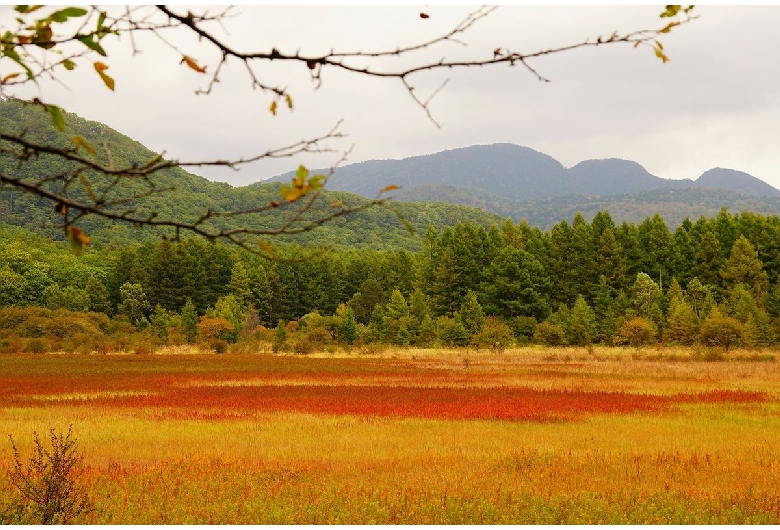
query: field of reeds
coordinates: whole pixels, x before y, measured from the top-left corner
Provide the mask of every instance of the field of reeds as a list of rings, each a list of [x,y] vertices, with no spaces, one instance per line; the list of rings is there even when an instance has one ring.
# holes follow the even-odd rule
[[[749,523],[778,524],[780,519],[780,368],[773,354],[731,353],[711,359],[694,351],[568,350],[525,348],[499,354],[464,350],[415,350],[365,354],[278,356],[253,354],[147,355],[0,355],[0,433],[13,435],[23,458],[32,451],[32,433],[72,429],[85,462],[84,485],[95,507],[81,522],[102,524],[265,523],[408,523],[453,524],[464,523],[653,523],[668,524]],[[0,505],[12,502],[15,494],[8,471],[14,462],[10,440],[0,439]]]

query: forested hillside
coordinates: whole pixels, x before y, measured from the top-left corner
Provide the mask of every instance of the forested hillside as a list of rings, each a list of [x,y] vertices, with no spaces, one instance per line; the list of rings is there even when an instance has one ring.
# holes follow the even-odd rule
[[[441,228],[463,221],[486,226],[499,220],[498,216],[475,209],[439,203],[422,205],[396,203],[394,207],[419,236],[411,237],[407,226],[391,211],[385,208],[374,208],[335,220],[312,232],[289,237],[278,237],[278,241],[325,246],[337,244],[375,248],[405,248],[419,251],[421,242],[419,235],[432,225]],[[224,183],[212,182],[178,168],[161,170],[150,177],[158,188],[172,190],[145,197],[128,205],[117,206],[119,212],[133,207],[141,218],[155,213],[159,218],[173,218],[191,222],[208,210],[217,212],[253,208],[279,199],[279,183],[262,183],[236,188]],[[0,102],[0,130],[17,134],[24,131],[29,140],[62,148],[74,148],[69,139],[78,135],[92,145],[100,147],[94,155],[105,160],[109,151],[115,165],[142,165],[156,156],[152,151],[103,124],[86,120],[72,114],[67,114],[65,134],[60,134],[52,126],[49,115],[40,108],[11,100]],[[26,227],[54,239],[64,238],[61,230],[51,229],[62,221],[51,201],[8,188],[0,188],[0,222]],[[174,235],[171,230],[148,228],[140,229],[91,216],[78,221],[78,225],[97,243],[126,245],[130,243],[155,240],[162,235]],[[32,179],[45,175],[63,175],[72,172],[76,166],[51,155],[42,155],[26,160],[22,165],[15,157],[0,154],[0,172]],[[280,217],[293,210],[296,204],[282,202],[280,207],[263,213],[213,220],[215,226],[230,228],[241,226],[268,228],[276,226]],[[330,205],[339,202],[356,207],[367,202],[365,198],[350,193],[325,191],[311,210],[302,217],[302,223],[316,219],[331,211]],[[107,200],[143,190],[139,183],[125,180],[107,193]],[[86,172],[90,179],[92,192],[97,196],[112,185],[106,177]],[[87,192],[82,188],[75,188],[71,197],[84,199]],[[53,188],[62,184],[55,177],[49,185]]]
[[[637,345],[653,342],[688,344],[698,341],[727,348],[735,344],[760,346],[780,342],[780,218],[747,213],[732,215],[724,210],[711,219],[685,220],[672,232],[658,214],[639,223],[615,223],[608,212],[599,212],[590,223],[578,213],[571,224],[562,220],[549,231],[508,221],[488,227],[467,223],[425,232],[422,251],[356,249],[341,245],[326,254],[301,262],[266,261],[237,249],[196,239],[175,242],[160,240],[126,246],[89,249],[78,258],[63,245],[16,228],[3,228],[0,235],[0,342],[6,352],[34,346],[38,349],[79,348],[104,335],[135,333],[156,345],[177,341],[203,341],[212,345],[270,337],[261,330],[276,327],[273,338],[278,346],[306,352],[316,345],[387,343],[402,345],[501,345],[534,341],[545,344],[631,343]],[[296,246],[286,248],[285,257],[303,256],[306,250]],[[127,341],[114,338],[115,347],[129,348]],[[86,321],[88,312],[104,314]]]

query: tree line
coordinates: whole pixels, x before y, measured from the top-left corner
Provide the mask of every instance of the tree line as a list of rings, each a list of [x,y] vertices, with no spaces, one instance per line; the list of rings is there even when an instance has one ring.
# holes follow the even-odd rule
[[[280,349],[303,351],[328,345],[375,343],[420,346],[472,344],[500,348],[513,343],[640,345],[656,341],[672,344],[765,345],[780,343],[780,218],[747,213],[733,215],[724,209],[713,219],[686,220],[671,232],[659,214],[638,223],[615,223],[608,212],[600,212],[589,222],[579,213],[570,223],[564,220],[547,232],[523,222],[484,226],[465,223],[424,233],[421,252],[340,247],[301,262],[310,250],[293,245],[286,247],[278,260],[270,261],[227,246],[193,238],[177,242],[165,240],[88,252],[77,258],[51,241],[8,228],[0,234],[0,307],[39,308],[36,319],[64,317],[62,311],[104,314],[85,328],[144,333],[159,343],[204,341],[224,350],[226,344],[264,337]],[[47,330],[20,330],[21,315],[5,318],[0,313],[7,350],[15,337],[45,338]]]

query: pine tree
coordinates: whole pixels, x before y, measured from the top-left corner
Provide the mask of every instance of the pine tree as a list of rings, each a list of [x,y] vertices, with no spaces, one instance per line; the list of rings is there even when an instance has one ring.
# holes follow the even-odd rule
[[[167,343],[169,336],[168,328],[169,324],[169,319],[168,314],[164,308],[157,303],[150,317],[150,328],[153,334],[164,343]]]
[[[241,260],[235,262],[232,269],[230,282],[228,291],[235,299],[239,305],[242,311],[246,311],[251,305],[252,292],[250,288],[250,279],[246,268]]]
[[[549,313],[549,304],[550,282],[543,267],[530,253],[506,246],[499,254],[485,272],[485,280],[481,287],[485,301],[484,305],[485,313],[500,317],[533,316],[540,321],[546,318]]]
[[[601,275],[596,291],[594,303],[594,312],[596,317],[597,329],[597,340],[603,343],[610,344],[617,331],[617,317],[619,313],[616,309],[615,304],[615,289],[609,286],[605,277]]]
[[[627,287],[627,269],[624,256],[621,248],[617,241],[611,228],[606,227],[603,231],[597,243],[592,266],[593,275],[597,278],[604,277],[610,288],[617,290]]]
[[[691,272],[692,276],[698,278],[702,284],[711,286],[716,292],[720,292],[722,284],[720,272],[725,261],[721,250],[721,246],[714,234],[710,231],[706,231],[702,236],[694,255],[694,262]]]
[[[473,337],[480,332],[485,323],[485,316],[482,307],[479,303],[476,295],[473,291],[469,290],[466,295],[460,309],[459,313],[460,319],[468,334]]]
[[[569,315],[568,327],[566,333],[569,344],[581,346],[585,346],[592,343],[597,331],[596,318],[594,311],[587,303],[582,295],[579,295]]]
[[[180,313],[181,331],[185,339],[189,343],[193,343],[197,336],[198,331],[197,327],[198,321],[198,315],[192,299],[187,298],[186,302],[182,308]]]
[[[415,344],[422,347],[430,347],[436,342],[436,329],[435,324],[430,314],[426,313],[421,323],[419,332],[416,339]]]
[[[732,290],[739,284],[744,284],[752,293],[758,304],[762,305],[768,289],[768,278],[756,251],[750,243],[744,236],[740,236],[734,244],[730,257],[720,272],[727,290]]]
[[[681,344],[689,345],[693,343],[698,332],[698,327],[697,318],[691,306],[686,300],[683,292],[677,280],[674,278],[667,294],[668,301],[667,324],[664,334],[664,341]]]
[[[694,277],[689,283],[686,289],[686,297],[699,322],[701,322],[708,317],[711,310],[716,304],[715,299],[710,289],[699,281],[698,277]]]

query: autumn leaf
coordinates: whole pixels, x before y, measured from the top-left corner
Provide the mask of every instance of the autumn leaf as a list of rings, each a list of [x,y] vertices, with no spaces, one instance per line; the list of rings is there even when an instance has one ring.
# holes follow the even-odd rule
[[[94,62],[94,68],[105,84],[110,90],[114,91],[115,87],[115,82],[113,78],[104,73],[106,69],[107,71],[108,66],[100,61]]]
[[[293,110],[293,102],[290,95],[289,94],[285,94],[285,100],[289,109]]]
[[[80,255],[84,245],[87,246],[90,244],[90,239],[83,230],[74,226],[67,226],[66,233],[71,248],[76,255]]]
[[[71,139],[73,143],[86,149],[90,154],[95,155],[96,151],[91,144],[90,145],[83,137],[79,136],[75,136]]]
[[[269,108],[269,110],[272,114],[272,115],[276,116],[277,108],[277,102],[274,100],[271,104]]]
[[[388,185],[381,189],[379,192],[381,194],[391,191],[401,189],[401,187],[397,185]]]
[[[259,241],[258,244],[259,247],[270,256],[275,259],[276,258],[276,254],[268,243],[264,241]]]
[[[63,216],[67,214],[68,208],[65,204],[61,202],[57,202],[55,205],[55,210],[58,214]]]
[[[8,81],[17,77],[21,74],[17,72],[14,73],[12,73],[4,77],[0,83],[3,84],[4,84]]]
[[[331,208],[337,208],[343,205],[343,201],[339,200],[332,202],[330,205]]]
[[[206,73],[206,66],[202,67],[198,65],[196,61],[192,58],[188,56],[184,55],[180,63],[184,63],[192,69],[200,73]]]
[[[423,12],[421,12],[419,16],[420,16],[421,19],[427,19],[431,17],[427,14],[428,13]]]

